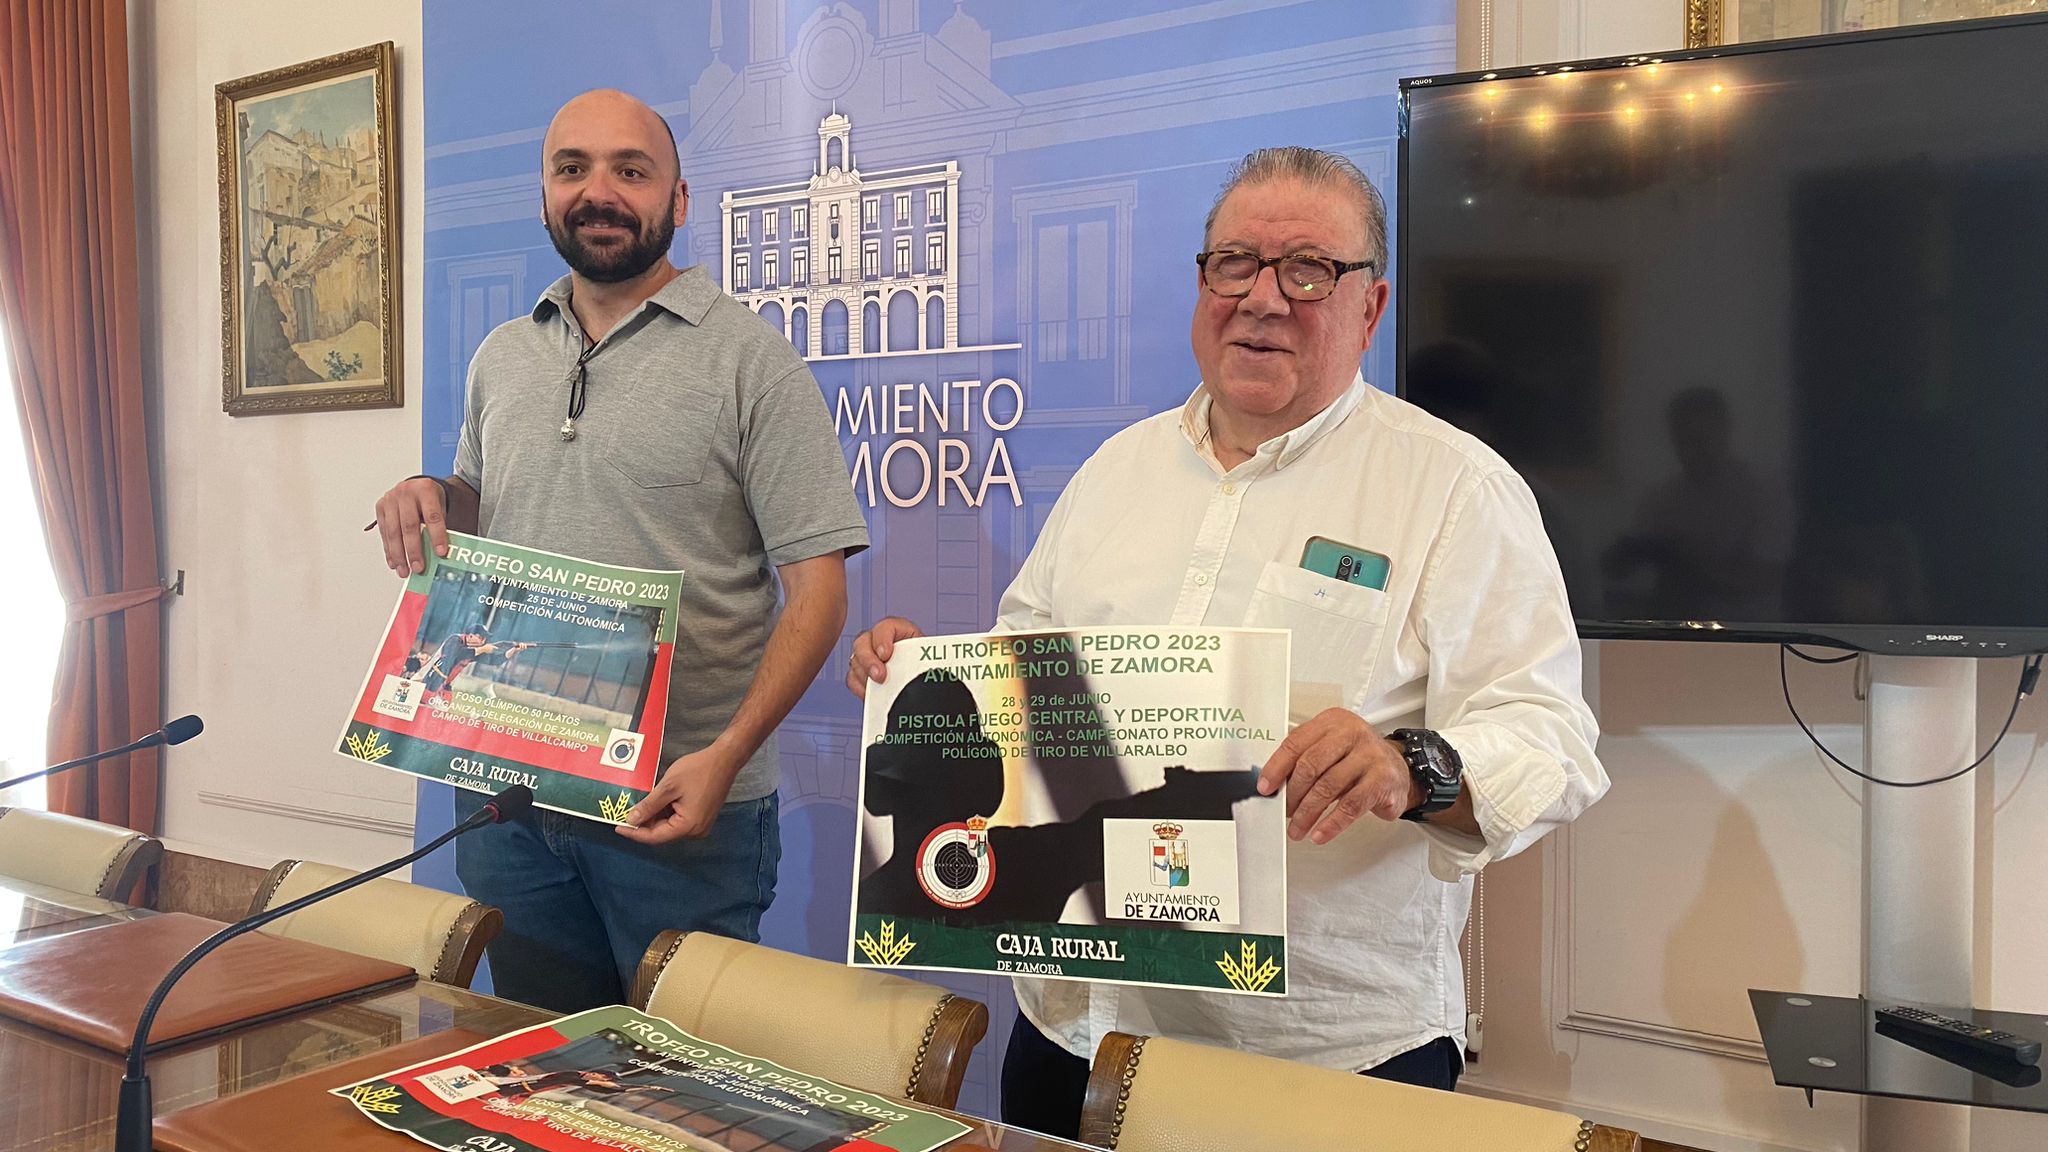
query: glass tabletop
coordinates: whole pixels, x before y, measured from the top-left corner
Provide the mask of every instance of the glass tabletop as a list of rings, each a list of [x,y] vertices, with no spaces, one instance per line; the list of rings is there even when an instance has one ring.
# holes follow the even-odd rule
[[[1875,1008],[1908,1005],[2048,1044],[2048,1018],[2036,1015],[1956,1007],[1880,997],[1833,997],[1802,993],[1751,989],[1749,994],[1776,1083],[1806,1089],[1919,1099],[1995,1108],[2048,1112],[2048,1089],[2040,1067],[1984,1057],[1877,1022]]]
[[[151,910],[131,907],[117,902],[0,875],[0,949],[24,941],[152,915]]]
[[[423,982],[273,1021],[218,1039],[152,1056],[150,1066],[155,1110],[160,1115],[369,1054],[420,1037],[455,1028],[493,1036],[553,1019],[554,1013],[433,982]],[[0,1096],[0,1147],[21,1152],[82,1152],[112,1148],[122,1062],[118,1056],[29,1026],[0,1018]],[[966,1115],[948,1112],[971,1130],[948,1148],[959,1152],[1054,1152],[1085,1147]]]
[[[214,1040],[154,1055],[149,1063],[156,1113],[163,1114],[367,1054],[417,1037],[457,1027],[493,1034],[546,1020],[549,1014],[524,1006],[425,981],[411,986],[277,1020]],[[0,1019],[0,1082],[11,1086],[0,1098],[0,1147],[25,1150],[110,1149],[123,1060],[118,1055],[9,1020]]]
[[[553,1019],[552,1012],[445,985],[424,981],[274,1020],[218,1038],[153,1055],[150,1061],[154,1106],[158,1116],[366,1055],[456,1027],[490,1037]],[[0,1021],[0,1148],[22,1152],[79,1152],[112,1148],[122,1061],[118,1055],[16,1021]],[[154,911],[0,875],[0,947],[158,914]],[[971,1129],[948,1148],[956,1152],[1055,1152],[1086,1147],[964,1114],[945,1112]]]

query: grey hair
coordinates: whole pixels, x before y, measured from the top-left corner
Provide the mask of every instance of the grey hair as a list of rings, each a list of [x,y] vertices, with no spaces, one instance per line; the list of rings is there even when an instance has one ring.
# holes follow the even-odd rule
[[[1206,247],[1216,219],[1226,198],[1239,188],[1288,178],[1312,185],[1336,185],[1356,195],[1363,206],[1365,230],[1376,275],[1386,274],[1387,236],[1386,208],[1381,194],[1355,163],[1341,154],[1302,146],[1283,146],[1258,149],[1245,156],[1232,167],[1204,222],[1204,242]]]

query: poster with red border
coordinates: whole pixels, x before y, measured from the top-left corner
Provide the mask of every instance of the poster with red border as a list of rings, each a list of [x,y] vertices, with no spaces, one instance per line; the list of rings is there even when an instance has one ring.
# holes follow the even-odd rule
[[[331,1091],[351,1102],[370,1121],[446,1152],[586,1152],[597,1148],[635,1152],[702,1152],[706,1149],[744,1148],[752,1152],[929,1152],[970,1131],[956,1119],[851,1088],[700,1040],[667,1021],[622,1005],[581,1012]]]
[[[447,557],[430,557],[426,572],[408,577],[335,749],[342,755],[476,791],[496,792],[517,783],[529,786],[542,807],[616,824],[652,787],[659,773],[682,572],[617,567],[452,532]]]

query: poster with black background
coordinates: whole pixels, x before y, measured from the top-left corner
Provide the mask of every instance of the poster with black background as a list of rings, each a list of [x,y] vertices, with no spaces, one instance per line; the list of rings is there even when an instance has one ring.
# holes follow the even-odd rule
[[[853,965],[984,972],[1285,995],[1285,803],[1256,793],[1256,775],[1287,730],[1289,635],[1279,630],[1135,627],[922,637],[898,644],[883,683],[869,685],[864,713],[855,889],[847,961]]]

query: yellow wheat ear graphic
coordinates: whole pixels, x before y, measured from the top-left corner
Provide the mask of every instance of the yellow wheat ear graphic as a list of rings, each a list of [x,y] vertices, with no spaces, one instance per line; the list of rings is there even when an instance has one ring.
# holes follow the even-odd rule
[[[1280,966],[1270,957],[1260,960],[1256,943],[1240,939],[1240,956],[1235,958],[1227,954],[1215,963],[1233,987],[1241,991],[1261,992],[1280,975]]]
[[[394,750],[392,745],[381,742],[381,733],[373,729],[367,733],[367,738],[360,738],[354,734],[346,736],[346,743],[351,755],[368,762],[375,763],[389,756]]]
[[[361,1108],[367,1111],[386,1114],[394,1114],[401,1111],[401,1105],[391,1102],[401,1095],[399,1090],[389,1086],[361,1085],[351,1089],[350,1098]]]
[[[871,963],[882,966],[894,966],[900,964],[915,947],[916,943],[906,935],[898,940],[894,921],[883,921],[879,931],[879,940],[872,934],[863,932],[855,943]]]
[[[633,805],[629,793],[623,790],[615,797],[601,797],[598,802],[601,814],[607,819],[624,822]]]

